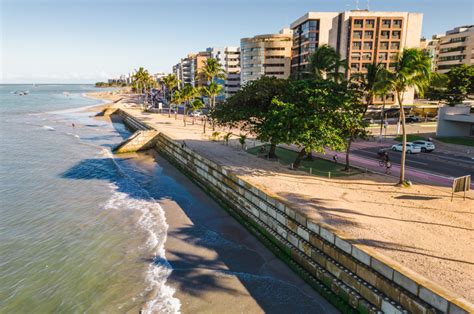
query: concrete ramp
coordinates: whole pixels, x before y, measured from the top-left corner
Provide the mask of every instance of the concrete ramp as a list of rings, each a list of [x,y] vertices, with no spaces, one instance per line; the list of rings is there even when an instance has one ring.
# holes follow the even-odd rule
[[[156,142],[159,132],[155,130],[139,130],[132,134],[129,138],[125,140],[112,150],[115,153],[125,153],[134,152],[138,151],[145,150],[152,148]]]

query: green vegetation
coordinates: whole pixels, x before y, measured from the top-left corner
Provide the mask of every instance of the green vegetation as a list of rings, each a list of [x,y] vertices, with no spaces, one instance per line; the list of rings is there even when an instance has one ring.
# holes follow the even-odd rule
[[[114,87],[125,87],[128,85],[124,82],[116,81],[112,82],[97,82],[95,83],[95,87],[101,88]]]
[[[149,90],[157,85],[157,83],[147,70],[142,67],[140,67],[138,71],[132,76],[132,90],[137,93],[143,93]]]
[[[418,140],[426,140],[426,137],[420,136],[421,135],[412,134],[408,134],[407,136],[407,140],[408,142],[412,142]],[[402,142],[403,138],[403,136],[401,135],[398,136],[393,139],[396,141]]]
[[[353,169],[349,172],[345,171],[345,167],[344,164],[336,164],[333,162],[324,159],[318,158],[312,158],[310,159],[306,159],[301,161],[301,166],[299,169],[317,176],[324,177],[328,177],[329,173],[331,177],[339,177],[362,173],[358,169]],[[296,158],[298,152],[283,148],[277,146],[276,151],[277,156],[278,154],[278,160],[281,164],[289,166]],[[270,144],[265,144],[267,145],[258,146],[247,150],[248,153],[259,156],[262,156],[261,152],[263,147],[267,152],[270,148]]]
[[[474,93],[474,65],[469,66],[465,65],[461,65],[452,68],[447,74],[435,76],[430,85],[427,92],[427,98],[431,100],[441,101],[445,101],[451,106],[462,103],[469,95]]]
[[[445,143],[461,145],[474,147],[474,138],[470,137],[437,137],[436,139],[440,141]]]
[[[197,79],[207,79],[207,85],[200,88],[200,92],[203,97],[208,97],[210,109],[212,113],[215,108],[216,97],[222,92],[223,86],[215,82],[216,78],[223,79],[225,78],[225,72],[220,63],[217,59],[213,58],[208,58],[205,62],[204,66],[201,71],[197,73]],[[213,132],[215,129],[214,117],[211,121]],[[205,131],[205,125],[204,127],[204,133]]]
[[[173,93],[180,83],[175,74],[170,74],[163,78],[162,82],[166,89],[166,98],[169,106],[168,111],[168,117],[171,117],[171,105],[173,102]]]

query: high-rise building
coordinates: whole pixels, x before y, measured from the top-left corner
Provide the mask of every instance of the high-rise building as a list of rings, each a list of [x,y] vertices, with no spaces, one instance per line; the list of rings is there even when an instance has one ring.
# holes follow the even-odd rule
[[[260,35],[249,38],[241,38],[241,83],[243,86],[246,82],[257,79],[263,75],[272,76],[279,78],[288,78],[290,74],[291,51],[292,43],[292,32],[288,29],[284,29],[278,34],[272,34]]]
[[[239,90],[240,86],[240,51],[239,47],[225,47],[221,48],[217,47],[211,47],[206,50],[212,58],[218,60],[225,72],[225,78],[218,82],[223,85],[223,89],[222,98],[226,98],[233,95]]]
[[[440,36],[438,35],[434,35],[431,40],[426,40],[428,39],[422,38],[420,41],[420,49],[421,49],[426,52],[426,54],[430,57],[431,61],[431,69],[432,71],[436,71],[436,63],[438,55],[438,45]]]
[[[437,72],[441,73],[445,73],[449,72],[451,68],[464,64],[467,65],[474,65],[474,25],[465,26],[457,27],[452,30],[447,31],[445,35],[438,35],[436,54],[436,62],[435,67]]]
[[[421,35],[422,21],[422,14],[418,13],[398,12],[371,12],[367,10],[356,10],[339,13],[333,12],[309,12],[290,24],[294,34],[293,41],[291,69],[293,75],[297,77],[308,72],[308,57],[319,46],[326,44],[334,48],[348,63],[348,76],[352,73],[365,72],[368,65],[374,62],[383,63],[388,68],[392,68],[396,56],[405,48],[419,48]],[[404,97],[406,103],[413,101],[413,91],[408,91]],[[387,102],[392,104],[395,100],[393,95],[387,95]],[[381,102],[381,99],[376,99],[376,102]]]

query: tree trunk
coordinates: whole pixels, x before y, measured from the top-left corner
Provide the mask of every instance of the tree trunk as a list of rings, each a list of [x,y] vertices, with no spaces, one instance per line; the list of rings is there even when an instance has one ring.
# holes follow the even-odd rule
[[[183,123],[185,127],[186,125],[186,120],[187,108],[186,103],[184,108]]]
[[[205,115],[203,118],[203,133],[206,134],[206,126],[207,118]]]
[[[312,151],[309,151],[306,156],[306,160],[312,161],[314,158],[312,154]]]
[[[276,155],[276,144],[275,144],[271,142],[270,145],[269,153],[268,154],[268,158],[271,159],[275,159],[279,156]]]
[[[406,148],[407,138],[405,124],[405,114],[403,104],[403,99],[400,92],[397,92],[397,98],[399,103],[400,111],[400,116],[402,127],[402,153],[400,165],[400,174],[399,183],[401,186],[405,180],[405,170],[406,152]]]
[[[345,171],[349,171],[350,167],[350,150],[353,139],[354,138],[350,137],[349,138],[347,142],[346,153],[346,158]]]
[[[211,109],[212,110],[214,109],[215,103],[215,96],[212,96]],[[213,131],[215,131],[215,123],[213,118],[211,117],[212,132]]]
[[[382,131],[384,123],[385,122],[384,119],[385,103],[386,105],[385,95],[383,95],[383,104],[381,114],[380,132],[380,139],[382,139],[383,131]]]
[[[298,169],[306,153],[306,147],[304,147],[298,154],[293,164],[293,169]]]

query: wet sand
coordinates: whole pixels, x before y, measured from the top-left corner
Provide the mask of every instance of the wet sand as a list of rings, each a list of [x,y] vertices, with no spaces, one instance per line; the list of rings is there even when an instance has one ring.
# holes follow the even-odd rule
[[[166,219],[169,226],[167,240],[165,246],[167,259],[173,270],[166,284],[176,289],[174,296],[180,300],[182,313],[261,313],[265,312],[276,313],[339,313],[336,309],[320,296],[281,261],[277,258],[252,235],[193,182],[156,153],[150,152],[138,154],[137,161],[141,167],[151,169],[158,164],[161,169],[157,178],[163,186],[158,200],[165,212]]]

